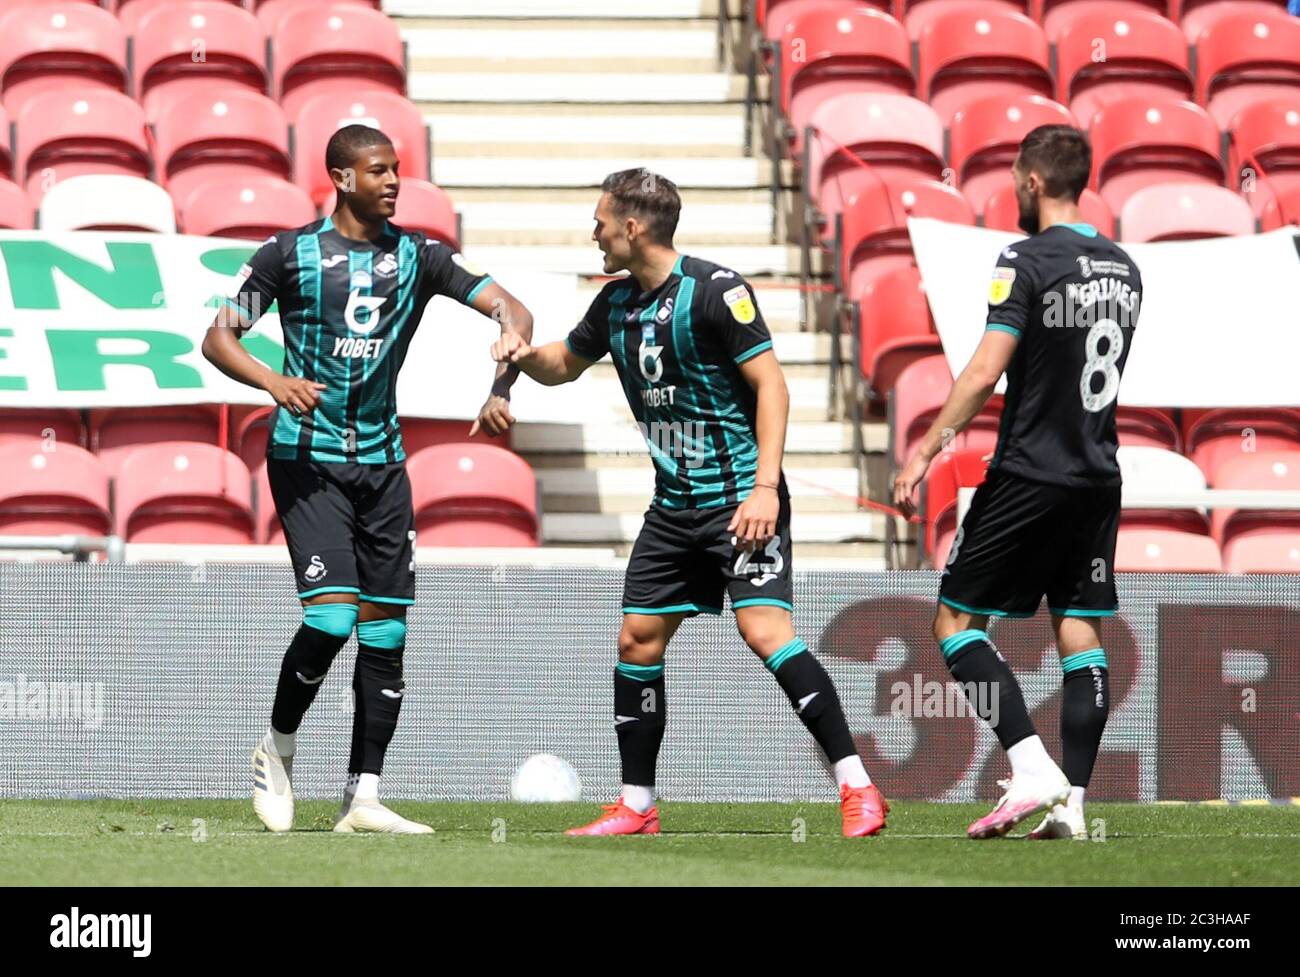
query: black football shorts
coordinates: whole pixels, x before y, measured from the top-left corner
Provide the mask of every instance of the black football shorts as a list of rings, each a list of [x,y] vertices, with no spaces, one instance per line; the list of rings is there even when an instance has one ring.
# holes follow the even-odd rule
[[[360,601],[408,605],[414,603],[415,528],[411,489],[404,463],[366,464],[267,459],[269,483],[293,563],[299,599],[325,593],[356,593]]]
[[[1114,576],[1114,558],[1121,507],[1119,486],[1095,487],[1062,486],[1037,482],[992,470],[977,491],[956,535],[940,585],[939,601],[959,610],[986,616],[1032,617],[1044,596],[1053,615],[1098,617],[1114,615],[1118,605]]]
[[[691,509],[670,509],[651,505],[628,562],[623,599],[624,614],[721,613],[724,592],[729,595],[733,611],[747,606],[772,605],[792,611],[792,556],[790,536],[790,503],[787,494],[782,493],[775,536],[764,548],[749,555],[736,547],[727,528],[738,505]]]

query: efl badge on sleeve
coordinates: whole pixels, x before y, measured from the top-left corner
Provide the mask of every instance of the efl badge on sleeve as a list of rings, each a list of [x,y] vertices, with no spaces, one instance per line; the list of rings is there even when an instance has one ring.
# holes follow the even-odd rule
[[[1016,277],[1016,272],[1015,268],[996,267],[993,272],[993,276],[990,283],[989,304],[994,305],[999,305],[1005,302],[1010,296],[1013,284]]]
[[[723,298],[734,319],[741,324],[749,324],[754,322],[756,317],[756,308],[747,288],[743,285],[739,285],[723,293]]]

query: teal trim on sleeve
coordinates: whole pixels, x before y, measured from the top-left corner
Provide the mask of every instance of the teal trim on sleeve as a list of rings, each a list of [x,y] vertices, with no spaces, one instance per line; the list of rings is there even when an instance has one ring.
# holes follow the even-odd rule
[[[940,596],[939,602],[964,612],[986,616],[1018,618],[1031,618],[1035,612],[1014,612],[997,609],[989,609],[979,608],[964,604],[946,597]]]
[[[415,603],[414,599],[406,598],[378,596],[361,593],[359,597],[361,600],[372,603],[399,605],[412,605]]]
[[[486,286],[493,283],[493,279],[490,275],[486,275],[473,287],[466,297],[464,304],[469,305]]]
[[[755,356],[771,348],[772,348],[772,340],[767,340],[747,350],[735,357],[735,362],[738,364],[742,363]]]
[[[789,659],[808,650],[806,643],[800,638],[795,638],[766,659],[764,663],[769,670],[774,673]]]
[[[1103,668],[1108,668],[1108,663],[1104,650],[1101,647],[1087,650],[1061,658],[1062,671],[1067,674],[1071,672],[1094,667]]]
[[[636,681],[645,682],[655,681],[661,678],[665,672],[662,664],[650,666],[645,666],[621,662],[616,663],[615,670],[625,677]]]
[[[1021,338],[1022,330],[1006,324],[998,323],[990,323],[986,325],[986,331],[1001,331],[1012,335],[1017,338]]]
[[[344,586],[326,586],[299,593],[297,598],[302,599],[326,593],[350,593],[359,594],[359,588]]]
[[[715,608],[697,604],[692,602],[683,603],[651,608],[644,607],[626,606],[622,607],[622,613],[627,614],[661,615],[671,613],[707,613],[717,615],[721,615],[721,608]]]
[[[1062,609],[1058,608],[1048,607],[1051,613],[1059,616],[1068,617],[1105,617],[1114,616],[1117,612],[1117,608],[1105,609],[1067,608]]]
[[[946,661],[951,659],[957,652],[973,643],[981,641],[985,642],[992,646],[986,631],[979,629],[966,629],[952,635],[940,642],[940,650]]]
[[[1092,238],[1097,237],[1099,233],[1095,226],[1088,223],[1081,222],[1079,223],[1068,223],[1060,225],[1084,236]]]
[[[782,600],[770,598],[747,598],[737,601],[733,601],[732,606],[733,611],[742,608],[750,606],[776,606],[792,612],[793,608],[791,603]]]
[[[357,622],[358,610],[356,603],[346,602],[333,602],[329,603],[309,605],[303,609],[304,624],[315,629],[339,638],[346,638],[352,631]]]
[[[399,618],[387,618],[360,622],[356,626],[358,642],[368,646],[390,650],[396,650],[404,647],[407,630],[406,622]]]

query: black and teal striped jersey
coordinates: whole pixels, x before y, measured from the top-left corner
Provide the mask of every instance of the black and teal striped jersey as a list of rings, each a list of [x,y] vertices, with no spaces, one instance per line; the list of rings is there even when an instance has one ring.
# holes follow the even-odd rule
[[[309,417],[298,417],[283,409],[275,410],[267,455],[278,459],[371,464],[400,462],[405,458],[397,415],[396,382],[411,339],[428,302],[440,293],[468,305],[492,279],[467,268],[462,258],[447,245],[387,222],[384,234],[372,242],[343,237],[328,217],[269,238],[239,273],[237,287],[227,301],[252,322],[277,302],[285,347],[284,374],[325,384],[319,404]]]
[[[571,352],[593,362],[610,353],[628,401],[657,469],[654,504],[669,508],[705,508],[742,502],[754,487],[758,458],[755,423],[756,394],[741,373],[738,365],[772,347],[772,341],[750,286],[734,272],[697,258],[680,256],[666,282],[646,293],[632,277],[613,280],[604,287],[566,341]]]

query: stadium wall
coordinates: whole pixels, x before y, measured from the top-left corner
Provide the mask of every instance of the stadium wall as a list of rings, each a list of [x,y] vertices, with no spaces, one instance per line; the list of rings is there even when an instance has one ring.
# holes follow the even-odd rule
[[[0,630],[0,797],[237,797],[249,793],[248,750],[267,722],[280,655],[301,618],[287,568],[273,565],[89,564],[0,564],[0,590],[8,599]],[[614,797],[619,773],[609,698],[623,575],[616,566],[420,566],[406,657],[407,697],[384,777],[391,797],[502,800],[515,765],[532,752],[553,752],[576,764],[590,800]],[[1300,796],[1300,576],[1120,575],[1121,614],[1105,630],[1114,702],[1090,797],[1141,801]],[[929,631],[938,574],[928,572],[877,573],[810,570],[796,574],[796,625],[832,673],[870,771],[890,797],[960,801],[995,797],[1006,763],[982,720],[953,712],[941,685],[949,680]],[[668,730],[660,763],[661,797],[697,801],[830,799],[831,785],[815,748],[771,678],[742,645],[729,616],[689,621],[679,632],[667,660]],[[343,780],[351,715],[352,643],[336,663],[301,731],[295,776],[299,797],[335,797]],[[1056,753],[1060,676],[1046,612],[1031,619],[996,623],[993,638],[1015,669],[1043,738]]]

